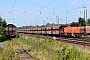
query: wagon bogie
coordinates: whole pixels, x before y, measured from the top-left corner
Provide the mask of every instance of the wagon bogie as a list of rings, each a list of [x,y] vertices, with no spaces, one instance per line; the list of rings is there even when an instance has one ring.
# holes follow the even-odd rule
[[[75,34],[75,37],[82,37],[82,34]]]

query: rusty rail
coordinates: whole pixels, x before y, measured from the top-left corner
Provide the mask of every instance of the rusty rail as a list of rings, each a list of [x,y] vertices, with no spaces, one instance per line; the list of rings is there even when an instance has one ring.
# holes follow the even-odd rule
[[[29,51],[25,50],[22,46],[20,46],[21,48],[20,50],[23,50],[25,54],[26,53],[30,57],[31,57],[30,60],[33,60],[34,56]],[[23,60],[23,59],[20,59],[20,57],[19,56],[17,60]],[[36,60],[40,60],[37,57]],[[19,50],[18,48],[17,50]],[[28,60],[26,59],[26,60]],[[19,44],[19,43],[18,43]],[[25,60],[25,59],[24,59]]]

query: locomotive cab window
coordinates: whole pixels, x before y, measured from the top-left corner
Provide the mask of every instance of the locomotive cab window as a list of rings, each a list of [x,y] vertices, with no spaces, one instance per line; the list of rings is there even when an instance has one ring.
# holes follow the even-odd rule
[[[12,30],[11,26],[10,28],[9,26],[9,30]]]
[[[17,30],[14,28],[13,26],[13,30]]]

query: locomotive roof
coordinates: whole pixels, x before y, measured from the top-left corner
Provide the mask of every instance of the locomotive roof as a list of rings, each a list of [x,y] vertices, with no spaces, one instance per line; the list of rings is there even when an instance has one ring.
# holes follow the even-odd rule
[[[11,26],[17,27],[16,26],[12,24],[8,24],[7,26],[6,24],[6,27]]]

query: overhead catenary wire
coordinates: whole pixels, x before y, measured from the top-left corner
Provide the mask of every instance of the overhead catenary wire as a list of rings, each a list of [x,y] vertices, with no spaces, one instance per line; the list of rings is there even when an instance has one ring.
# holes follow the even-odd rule
[[[70,10],[71,11],[81,8],[83,6],[79,7],[66,11],[60,13],[66,13],[67,11],[67,14]],[[36,12],[31,15],[31,16],[39,12],[41,12],[41,10],[43,10],[47,5],[43,7]],[[54,1],[56,0],[53,0],[51,3]],[[50,4],[49,2],[48,6]],[[83,5],[86,6],[88,5]],[[68,3],[70,3],[69,1]],[[49,17],[51,17],[50,15]],[[74,1],[75,0],[73,0],[73,1]],[[64,6],[64,5],[63,4],[63,6]],[[58,15],[59,15],[59,14],[58,13]],[[39,16],[39,15],[38,14],[38,16]]]
[[[15,6],[16,0],[14,0],[14,3],[10,5],[12,5],[11,11],[9,11],[9,14],[11,14],[9,18],[9,20],[13,20],[16,18],[13,18],[11,19],[12,13]],[[13,22],[14,24],[14,21]]]
[[[58,14],[56,15],[59,15],[63,13],[67,13],[68,11],[68,13],[74,10],[82,8],[83,6],[87,6],[90,5],[90,4],[88,4],[78,7],[65,11],[61,12]],[[50,17],[53,15],[49,16]]]
[[[34,4],[27,1],[28,0],[22,0],[29,3],[33,5],[34,7],[34,5],[39,6],[35,4],[37,4],[37,2],[34,3]],[[26,11],[22,12],[24,13],[28,12]],[[40,7],[41,7],[41,6],[40,5]],[[29,9],[28,8],[28,10],[29,10]]]
[[[46,5],[44,6],[40,9],[31,15],[30,17],[37,13],[48,6],[48,5],[52,4],[55,0],[52,1]],[[41,12],[40,13],[41,15]]]
[[[56,14],[59,15],[63,13],[67,13],[67,14],[72,11],[82,8],[83,6],[87,6],[90,5],[90,4],[88,4],[78,7],[65,11],[61,12],[58,14]],[[31,16],[39,12],[41,14],[41,13],[44,14],[40,11],[43,10],[43,7],[37,11],[31,15]],[[44,18],[46,18],[53,17],[51,16],[47,17]],[[41,16],[41,15],[37,15],[40,16]],[[55,12],[55,11],[54,10],[54,12]],[[56,16],[56,15],[55,15],[55,16]]]
[[[16,0],[13,1],[15,2],[11,5],[13,5],[11,11],[9,11],[9,15],[10,14],[12,14],[16,1]],[[11,15],[10,16],[11,19]],[[9,18],[9,20],[10,20],[10,19]]]
[[[84,6],[89,6],[90,4],[88,4],[75,8],[62,12],[57,15],[59,15],[63,13],[67,13],[68,14],[70,12],[83,7]],[[50,15],[52,16],[46,17],[44,18],[49,18],[53,16],[54,15]],[[68,18],[72,16],[72,15],[68,17]],[[81,11],[80,14],[82,14]],[[78,15],[76,14],[77,15],[73,15],[74,16]],[[54,16],[56,16],[55,14]],[[66,17],[67,17],[67,16],[66,15]]]
[[[46,5],[37,11],[30,16],[32,16],[37,13],[40,12],[38,13],[43,14],[41,10],[42,10],[47,7],[48,4]],[[69,12],[80,8],[78,7],[76,8],[65,11],[61,12],[60,13],[60,14],[56,14],[58,15],[62,14],[61,13],[66,13],[66,12],[70,13]],[[15,0],[13,5],[12,12],[13,10],[15,5],[15,1],[17,0]],[[36,5],[36,3],[33,4]],[[48,18],[50,17],[45,17]],[[55,13],[55,11],[53,12]],[[46,7],[45,8],[45,6],[46,6]],[[82,8],[82,7],[81,6],[81,8]],[[11,13],[11,12],[10,11],[10,13]],[[38,14],[38,16],[39,16],[39,15]],[[52,16],[51,15],[51,17],[52,17]],[[55,15],[55,16],[56,16],[56,15]]]
[[[31,15],[31,16],[39,12],[40,12],[41,15],[41,10],[42,10],[49,5],[55,1],[56,0],[54,0],[52,1],[48,4],[43,7]],[[60,5],[62,6],[66,5],[72,1],[70,1],[66,4],[67,3]],[[37,3],[33,4],[33,5],[37,5],[35,4]],[[26,12],[25,10],[24,14]],[[56,9],[51,9],[54,10]],[[75,0],[71,0],[73,1]],[[28,2],[27,0],[26,2]],[[41,7],[41,6],[40,5],[40,7]],[[50,9],[50,11],[51,11],[51,10]]]
[[[36,3],[32,3],[26,0],[27,1],[23,0],[24,1],[33,5],[34,7],[34,5],[42,8],[45,6],[41,6],[36,4],[37,2]],[[47,8],[51,10],[53,9],[49,8]],[[29,9],[28,8],[28,10],[29,10]]]
[[[32,16],[38,12],[45,8],[49,5],[53,3],[55,0],[52,1],[40,9],[34,13],[30,15]]]
[[[43,6],[37,5],[36,4],[37,2],[33,4],[34,3],[31,3],[30,2],[26,0],[27,1],[24,0],[23,1],[27,2],[33,5],[35,5],[43,8]],[[57,6],[59,7],[64,6],[68,4],[73,1],[75,1],[73,0],[71,1],[70,1],[61,5],[62,6]],[[48,8],[46,8],[51,10],[49,11],[53,10],[57,10],[56,9]],[[49,12],[48,10],[47,12]],[[53,1],[52,0],[52,2],[53,2]],[[28,10],[29,10],[29,9],[28,8]],[[42,10],[42,9],[41,8],[41,10]],[[26,11],[25,10],[25,12],[26,12]],[[46,12],[45,11],[45,13],[46,13]]]
[[[56,0],[54,0],[52,1],[40,9],[31,15],[31,16],[39,12],[40,12],[41,15],[41,10],[42,10],[55,1]],[[62,6],[66,5],[64,4],[62,5],[60,6]],[[26,12],[25,10],[24,14]],[[68,2],[69,3],[72,1]],[[35,5],[37,4],[32,4]],[[26,0],[26,2],[27,2],[27,1]],[[41,6],[40,5],[40,7],[41,7]],[[52,8],[52,10],[53,10],[53,9]]]
[[[12,13],[16,2],[16,0],[15,0],[13,4],[12,9],[9,13]]]

